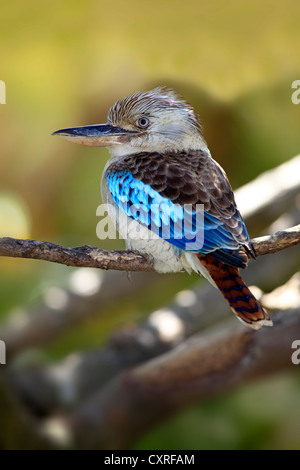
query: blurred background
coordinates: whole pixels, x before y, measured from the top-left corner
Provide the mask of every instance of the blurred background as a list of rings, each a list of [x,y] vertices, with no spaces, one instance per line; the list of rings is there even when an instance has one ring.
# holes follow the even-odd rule
[[[291,103],[292,81],[300,79],[299,32],[300,3],[295,0],[280,1],[196,0],[155,0],[144,2],[134,0],[107,2],[100,0],[29,0],[23,3],[14,0],[1,4],[0,27],[0,79],[6,83],[6,104],[0,107],[0,236],[46,240],[67,246],[93,245],[109,249],[123,249],[123,241],[99,241],[96,236],[97,206],[101,203],[100,188],[101,173],[108,157],[107,149],[76,147],[50,134],[60,128],[105,122],[108,109],[116,100],[138,90],[147,90],[159,85],[172,87],[194,106],[202,120],[205,137],[213,156],[225,169],[234,189],[247,183],[263,172],[291,159],[300,152],[300,107]],[[185,409],[138,438],[133,448],[154,449],[203,449],[300,448],[300,370],[294,369]],[[119,330],[145,320],[151,312],[170,301],[179,290],[192,288],[198,280],[197,276],[180,275],[156,276],[144,276],[137,292],[113,299],[104,310],[94,306],[87,315],[81,313],[75,321],[41,344],[37,340],[18,346],[7,360],[7,367],[30,370],[58,362],[101,347]],[[44,262],[1,258],[0,267],[0,317],[2,324],[21,331],[42,306],[57,311],[64,305],[66,288],[89,297],[103,280],[99,275]],[[263,232],[251,230],[250,237],[258,236]],[[127,282],[126,274],[119,273],[121,282]],[[40,417],[46,413],[35,404]]]

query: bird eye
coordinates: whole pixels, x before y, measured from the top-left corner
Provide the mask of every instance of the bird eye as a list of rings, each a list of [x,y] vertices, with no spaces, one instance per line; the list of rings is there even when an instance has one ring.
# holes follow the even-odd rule
[[[148,118],[143,117],[139,119],[138,119],[136,124],[140,127],[143,128],[145,128],[149,126],[150,122]]]

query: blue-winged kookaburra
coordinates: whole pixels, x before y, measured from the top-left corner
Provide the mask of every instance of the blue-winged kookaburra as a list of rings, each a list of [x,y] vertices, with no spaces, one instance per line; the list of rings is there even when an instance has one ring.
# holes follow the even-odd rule
[[[151,255],[157,272],[195,271],[208,279],[223,295],[236,316],[245,324],[255,329],[272,325],[270,318],[240,277],[239,268],[246,268],[248,256],[255,256],[246,227],[236,205],[232,189],[224,171],[212,157],[202,135],[198,117],[191,106],[173,92],[164,88],[157,88],[147,92],[137,92],[116,102],[109,110],[106,124],[94,125],[63,129],[53,133],[76,143],[89,146],[109,147],[111,156],[106,165],[102,179],[102,197],[116,226],[126,242],[127,248]]]

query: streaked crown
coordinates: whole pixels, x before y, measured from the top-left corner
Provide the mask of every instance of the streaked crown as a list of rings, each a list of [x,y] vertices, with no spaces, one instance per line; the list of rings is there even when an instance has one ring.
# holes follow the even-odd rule
[[[137,92],[116,102],[110,109],[108,113],[108,123],[114,126],[130,131],[141,132],[137,136],[131,139],[130,144],[131,148],[124,147],[123,151],[112,149],[112,153],[120,154],[141,151],[157,151],[161,152],[172,151],[178,151],[190,149],[207,148],[201,134],[201,128],[198,116],[190,105],[172,90],[161,87],[145,92]]]
[[[175,113],[188,120],[191,126],[200,131],[200,123],[197,115],[191,106],[180,96],[172,90],[163,87],[159,87],[146,92],[137,92],[118,101],[109,109],[107,118],[110,123],[117,126],[122,127],[129,124],[135,125],[137,118],[147,117],[152,118],[159,117],[163,114]]]

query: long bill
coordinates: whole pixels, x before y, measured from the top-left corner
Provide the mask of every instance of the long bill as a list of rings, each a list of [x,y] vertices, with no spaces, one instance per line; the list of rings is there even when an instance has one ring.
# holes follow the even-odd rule
[[[134,135],[138,135],[139,132],[124,129],[108,124],[98,124],[94,125],[84,126],[79,127],[67,128],[58,130],[52,133],[52,135],[57,135],[69,141],[79,144],[88,146],[103,147],[114,145],[122,144],[129,141]]]

